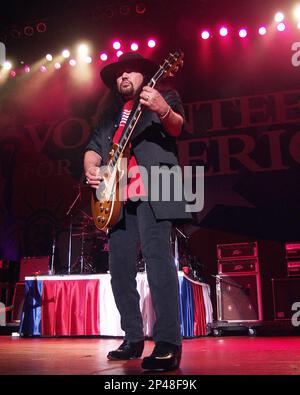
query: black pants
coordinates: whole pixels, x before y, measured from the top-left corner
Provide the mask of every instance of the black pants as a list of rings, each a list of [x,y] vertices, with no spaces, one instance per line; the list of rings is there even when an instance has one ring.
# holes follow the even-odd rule
[[[156,319],[153,329],[153,338],[155,342],[164,341],[177,345],[181,345],[178,278],[171,247],[170,238],[172,224],[169,220],[157,221],[148,202],[128,202],[124,208],[125,213],[121,222],[110,231],[109,240],[109,264],[112,288],[116,304],[121,317],[121,326],[125,334],[125,339],[131,342],[137,342],[144,338],[143,324],[139,304],[139,295],[136,288],[137,260],[137,246],[140,241],[143,256],[146,262],[147,276]]]

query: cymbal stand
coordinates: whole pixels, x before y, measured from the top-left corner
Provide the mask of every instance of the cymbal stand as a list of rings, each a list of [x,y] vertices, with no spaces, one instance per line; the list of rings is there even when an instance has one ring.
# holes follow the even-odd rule
[[[54,267],[55,254],[56,246],[56,239],[55,230],[53,233],[53,234],[52,252],[51,253],[51,262],[50,273],[48,274],[53,275],[55,274]]]
[[[81,247],[80,264],[80,272],[82,275],[84,268],[84,241],[85,243],[84,236],[84,231],[82,231],[81,236]]]

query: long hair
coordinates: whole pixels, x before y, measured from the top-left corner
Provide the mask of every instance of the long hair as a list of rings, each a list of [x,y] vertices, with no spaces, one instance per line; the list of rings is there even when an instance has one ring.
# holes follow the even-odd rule
[[[116,89],[111,89],[113,90],[106,91],[102,97],[101,97],[99,102],[95,113],[92,118],[92,125],[95,127],[100,127],[105,125],[108,123],[115,122],[116,118],[122,109],[124,104],[124,100]]]
[[[92,122],[93,126],[101,128],[103,126],[108,126],[112,123],[115,123],[119,116],[126,100],[118,91],[116,87],[115,87],[105,93],[101,98],[99,102],[95,113],[92,118]],[[141,86],[136,95],[135,100],[134,109],[139,101],[139,96],[143,86],[149,82],[150,77],[149,75],[145,75]]]

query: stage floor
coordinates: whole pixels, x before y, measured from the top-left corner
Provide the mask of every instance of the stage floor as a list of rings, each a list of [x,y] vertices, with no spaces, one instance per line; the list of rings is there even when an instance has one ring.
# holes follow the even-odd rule
[[[0,374],[9,375],[15,374],[26,375],[114,375],[138,375],[144,373],[140,366],[141,360],[136,360],[115,362],[106,360],[106,356],[109,351],[118,347],[122,340],[117,338],[15,338],[7,336],[0,336]],[[180,369],[166,374],[173,375],[292,375],[300,375],[300,337],[296,336],[288,337],[261,337],[228,336],[224,337],[207,337],[188,339],[183,340],[183,355]],[[153,341],[146,341],[144,355],[150,354],[153,346]]]

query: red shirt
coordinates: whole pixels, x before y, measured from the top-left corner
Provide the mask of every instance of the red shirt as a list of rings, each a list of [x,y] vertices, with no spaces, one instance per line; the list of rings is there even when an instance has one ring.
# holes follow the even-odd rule
[[[137,197],[146,196],[145,188],[144,187],[141,176],[135,156],[131,155],[128,162],[128,166],[127,170],[130,177],[127,183],[126,187],[124,191],[124,198],[125,200],[129,199],[133,197]],[[113,143],[118,144],[126,123],[129,117],[134,104],[134,100],[130,100],[125,103],[123,107],[122,114],[118,129],[116,131],[113,137]],[[129,171],[136,167],[135,171],[131,175]]]

